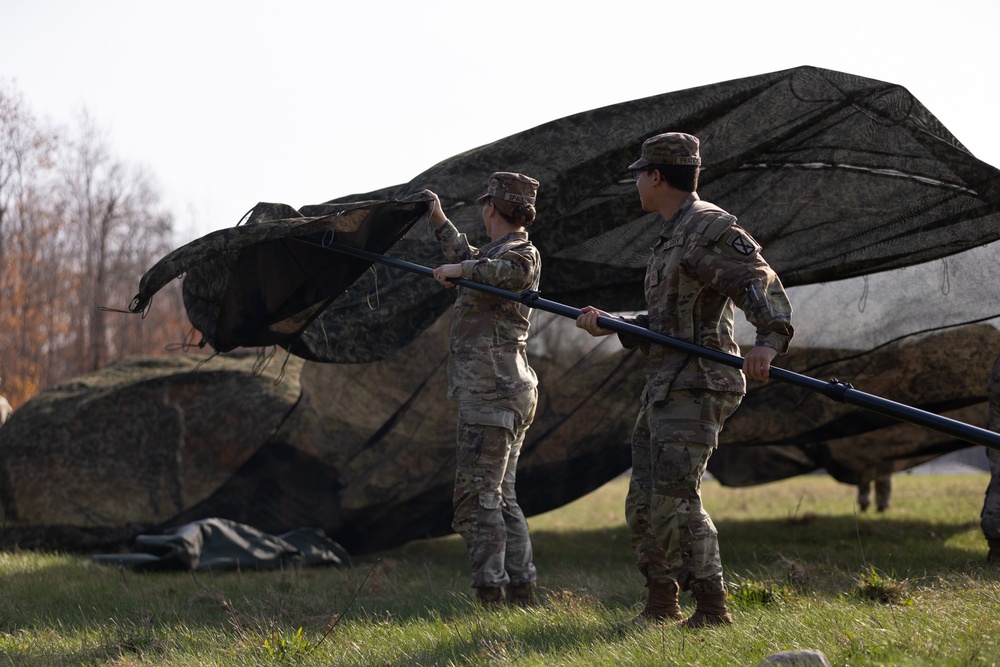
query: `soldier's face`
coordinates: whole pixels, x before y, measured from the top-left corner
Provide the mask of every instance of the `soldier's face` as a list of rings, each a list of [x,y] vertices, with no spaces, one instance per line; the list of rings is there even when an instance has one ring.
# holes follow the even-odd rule
[[[650,188],[651,174],[645,170],[639,170],[636,180],[636,185],[640,200],[643,210],[648,212],[652,210],[650,200]]]
[[[482,214],[486,232],[488,237],[492,238],[492,226],[491,222],[493,209],[493,204],[488,201],[483,205]]]

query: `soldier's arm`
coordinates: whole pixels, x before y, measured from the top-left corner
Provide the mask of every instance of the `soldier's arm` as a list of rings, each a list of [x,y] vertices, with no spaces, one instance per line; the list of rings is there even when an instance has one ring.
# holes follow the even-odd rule
[[[512,250],[495,259],[485,258],[469,259],[462,262],[463,277],[472,280],[511,291],[519,292],[530,288],[533,282],[533,278],[538,266],[539,260],[537,253],[529,250],[517,251]]]
[[[743,230],[731,222],[721,221],[715,229],[709,228],[710,234],[696,239],[687,250],[686,263],[705,283],[733,300],[757,331],[755,345],[773,348],[777,354],[785,352],[794,332],[791,322],[791,306],[780,280],[761,255],[759,244]]]
[[[441,244],[445,256],[448,261],[454,263],[473,257],[477,254],[477,249],[469,244],[466,235],[460,233],[446,216],[443,211],[438,195],[429,189],[424,189],[423,193],[431,197],[428,213],[428,217],[435,229],[435,235]],[[458,274],[443,277],[460,277]]]
[[[452,263],[462,262],[477,257],[479,253],[477,249],[469,243],[465,234],[459,232],[450,220],[445,220],[441,225],[435,229],[435,234],[440,243],[446,259]]]
[[[593,336],[603,336],[616,333],[612,330],[603,328],[598,323],[598,318],[602,317],[610,319],[616,319],[631,325],[649,329],[648,315],[643,313],[635,316],[616,316],[591,306],[586,306],[580,310],[582,314],[576,320],[577,327],[585,330]],[[618,332],[619,340],[625,349],[634,349],[637,345],[644,354],[648,354],[651,343],[647,341],[622,332]]]

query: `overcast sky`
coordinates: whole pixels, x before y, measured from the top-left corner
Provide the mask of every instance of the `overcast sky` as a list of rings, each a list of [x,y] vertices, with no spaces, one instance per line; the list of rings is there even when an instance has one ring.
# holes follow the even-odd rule
[[[257,201],[281,202],[296,207],[405,182],[436,163],[461,152],[561,117],[619,102],[808,64],[904,85],[978,158],[1000,167],[998,56],[1000,4],[997,0],[837,0],[704,0],[680,3],[667,0],[502,2],[411,0],[248,1],[0,0],[0,79],[13,84],[39,120],[70,126],[84,107],[107,133],[116,157],[146,166],[156,177],[177,225],[179,243],[236,223]]]

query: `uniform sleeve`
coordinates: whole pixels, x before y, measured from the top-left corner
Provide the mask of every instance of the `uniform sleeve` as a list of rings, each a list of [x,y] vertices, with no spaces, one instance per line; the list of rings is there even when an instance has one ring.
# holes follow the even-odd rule
[[[651,344],[647,339],[641,339],[623,332],[618,332],[619,339],[623,347],[627,349],[632,349],[639,346],[641,354],[649,355]],[[642,328],[649,329],[649,318],[647,313],[642,313],[635,316],[621,316],[622,321],[628,324]]]
[[[487,258],[469,259],[462,261],[463,277],[471,280],[511,291],[519,292],[530,288],[533,283],[533,278],[539,268],[540,258],[537,252],[531,246],[526,248],[512,249],[495,259]]]
[[[459,232],[449,219],[442,226],[435,229],[435,235],[441,244],[446,260],[451,263],[458,263],[478,256],[478,249],[470,245],[465,234]]]
[[[756,329],[756,344],[774,348],[779,354],[786,351],[794,332],[791,322],[791,305],[779,278],[760,254],[761,247],[747,232],[733,223],[734,219],[730,217],[708,227],[704,235],[695,237],[686,249],[686,265],[707,284],[728,297],[745,313],[747,319]]]

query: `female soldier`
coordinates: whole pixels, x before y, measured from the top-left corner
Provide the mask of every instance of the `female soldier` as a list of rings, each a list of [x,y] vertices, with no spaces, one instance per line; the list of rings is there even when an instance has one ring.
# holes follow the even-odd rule
[[[460,289],[455,305],[449,360],[449,398],[459,401],[457,460],[453,528],[465,539],[472,567],[472,586],[481,605],[500,605],[506,598],[519,605],[536,605],[536,575],[527,523],[515,495],[516,466],[525,435],[534,417],[537,400],[537,377],[527,362],[526,347],[529,308],[517,302],[471,289]],[[434,269],[434,276],[444,287],[453,287],[452,278],[463,278],[517,292],[538,288],[541,264],[539,253],[529,240],[526,229],[534,220],[538,181],[519,173],[497,172],[490,177],[487,193],[478,198],[489,243],[480,248],[473,247],[446,217],[434,192],[430,216],[448,263]]]

